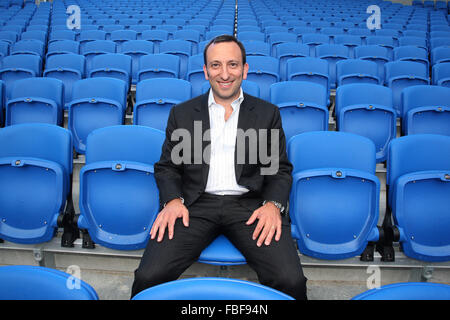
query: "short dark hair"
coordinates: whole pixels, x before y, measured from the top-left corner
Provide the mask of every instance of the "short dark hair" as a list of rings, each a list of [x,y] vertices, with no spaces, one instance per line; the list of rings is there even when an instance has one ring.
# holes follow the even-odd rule
[[[239,47],[241,51],[242,56],[243,66],[246,62],[246,54],[244,46],[237,38],[231,35],[223,34],[225,35],[220,35],[212,39],[205,47],[203,53],[205,67],[207,64],[207,60],[206,53],[209,47],[213,44],[215,44],[225,42],[232,42],[236,43]]]

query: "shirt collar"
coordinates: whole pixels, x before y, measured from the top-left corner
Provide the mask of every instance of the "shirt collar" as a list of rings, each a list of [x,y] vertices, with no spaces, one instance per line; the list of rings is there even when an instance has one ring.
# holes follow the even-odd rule
[[[244,99],[242,87],[241,86],[239,97],[231,103],[233,110],[235,110],[238,105],[239,107]],[[214,96],[212,90],[212,89],[209,90],[208,103],[208,107],[210,107],[213,105],[220,105],[215,101]]]

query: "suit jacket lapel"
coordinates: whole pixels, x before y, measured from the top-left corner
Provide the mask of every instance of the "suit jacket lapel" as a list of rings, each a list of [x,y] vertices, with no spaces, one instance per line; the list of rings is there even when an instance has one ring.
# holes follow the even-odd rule
[[[202,169],[203,183],[204,187],[206,187],[209,170],[209,162],[211,153],[210,144],[210,124],[208,103],[209,91],[203,95],[201,105],[196,108],[197,111],[200,112],[200,117],[202,125],[202,155],[203,162]],[[205,137],[205,132],[209,133]]]
[[[237,128],[242,130],[245,132],[251,128],[255,128],[254,124],[257,119],[257,113],[254,109],[255,106],[251,103],[249,103],[250,97],[244,93],[244,99],[240,107],[238,123]],[[243,163],[237,164],[237,143],[236,141],[235,152],[235,169],[236,181],[238,182],[241,175],[243,168]],[[246,155],[245,159],[248,159],[248,148],[245,149]]]

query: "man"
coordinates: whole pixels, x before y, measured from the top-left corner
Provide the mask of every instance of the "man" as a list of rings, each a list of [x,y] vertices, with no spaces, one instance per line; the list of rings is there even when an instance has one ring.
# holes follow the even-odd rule
[[[155,176],[159,190],[162,209],[158,215],[150,232],[151,236],[139,267],[136,271],[132,292],[133,296],[145,288],[176,279],[193,263],[197,260],[202,251],[220,234],[224,234],[245,257],[248,264],[256,271],[260,283],[284,292],[297,299],[306,299],[306,282],[295,246],[290,233],[289,219],[285,212],[292,181],[291,173],[292,167],[287,158],[285,137],[281,126],[281,118],[277,107],[267,102],[244,93],[241,88],[242,80],[246,78],[249,67],[245,59],[245,48],[235,37],[224,35],[215,38],[204,48],[204,73],[211,86],[209,92],[173,107],[169,116],[161,158],[155,166]],[[271,158],[276,166],[264,159],[262,150],[271,150]],[[194,141],[180,141],[180,133],[188,132]],[[188,147],[180,149],[180,144]]]

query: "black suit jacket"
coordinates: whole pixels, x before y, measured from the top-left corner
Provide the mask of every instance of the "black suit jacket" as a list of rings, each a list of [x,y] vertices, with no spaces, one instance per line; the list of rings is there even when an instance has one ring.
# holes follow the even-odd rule
[[[205,159],[209,159],[210,151],[209,146],[210,142],[204,134],[210,127],[208,104],[208,93],[174,106],[171,110],[166,129],[166,138],[162,148],[161,158],[155,165],[155,177],[159,189],[161,205],[178,197],[183,197],[187,207],[194,203],[205,190],[209,171],[209,165]],[[292,165],[287,159],[285,138],[281,123],[281,119],[278,107],[263,100],[244,93],[244,99],[240,107],[238,122],[238,129],[245,131],[252,128],[257,132],[264,128],[269,134],[271,129],[278,129],[279,134],[278,149],[278,171],[271,175],[261,175],[261,168],[270,167],[266,160],[262,159],[258,155],[256,163],[248,161],[238,164],[236,160],[237,154],[235,148],[235,168],[236,180],[238,184],[251,190],[240,198],[241,204],[253,211],[261,205],[263,200],[273,200],[281,203],[286,207],[292,182]],[[175,141],[171,138],[173,133],[181,132],[176,128],[189,133],[193,139],[190,144],[190,156],[184,159],[191,159],[182,163],[173,163],[171,156],[174,146],[177,154],[186,155],[179,150],[181,139]],[[248,152],[256,146],[245,139],[245,159],[250,160]],[[271,139],[268,134],[266,150],[270,153],[271,147],[270,143]],[[257,134],[258,146],[262,143]],[[200,135],[198,130],[200,124],[202,129]],[[197,131],[193,128],[195,122]]]

